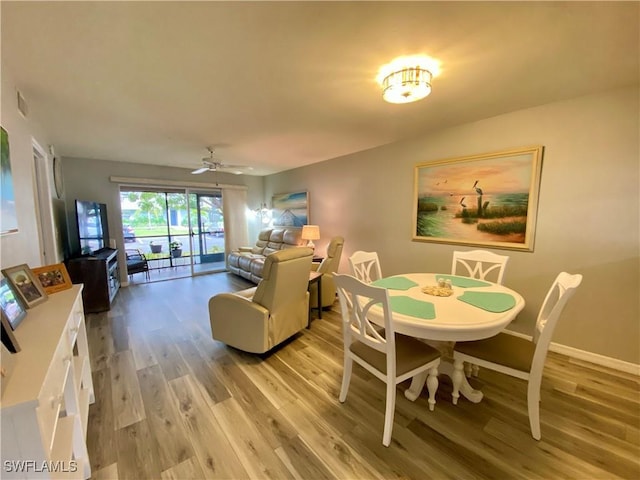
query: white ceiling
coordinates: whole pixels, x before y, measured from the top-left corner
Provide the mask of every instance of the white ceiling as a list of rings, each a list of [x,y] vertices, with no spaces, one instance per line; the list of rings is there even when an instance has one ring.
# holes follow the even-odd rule
[[[1,2],[2,65],[27,100],[30,119],[49,133],[56,155],[197,168],[209,145],[215,145],[219,161],[253,166],[252,174],[263,175],[329,159],[415,136],[433,129],[465,123],[532,106],[600,91],[640,83],[639,2],[202,2]],[[375,79],[379,67],[398,56],[423,53],[440,60],[442,73],[433,82],[432,95],[415,104],[395,105],[385,103]]]

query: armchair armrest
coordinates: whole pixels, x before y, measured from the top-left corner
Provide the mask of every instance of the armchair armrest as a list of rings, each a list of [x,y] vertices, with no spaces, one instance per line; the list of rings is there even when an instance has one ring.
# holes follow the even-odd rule
[[[213,296],[209,301],[209,311],[212,334],[213,338],[240,349],[248,352],[261,353],[269,349],[265,343],[268,339],[269,311],[249,298],[229,293],[224,293]]]
[[[251,252],[253,248],[254,247],[242,246],[240,247],[238,247],[237,252]]]

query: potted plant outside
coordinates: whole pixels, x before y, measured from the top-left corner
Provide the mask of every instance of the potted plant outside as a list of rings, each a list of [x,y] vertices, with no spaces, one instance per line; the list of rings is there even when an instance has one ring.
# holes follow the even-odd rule
[[[171,257],[176,258],[181,257],[182,253],[182,243],[179,241],[173,241],[170,244]]]
[[[162,244],[152,240],[151,242],[150,240],[150,246],[151,252],[156,254],[161,253],[162,249]]]

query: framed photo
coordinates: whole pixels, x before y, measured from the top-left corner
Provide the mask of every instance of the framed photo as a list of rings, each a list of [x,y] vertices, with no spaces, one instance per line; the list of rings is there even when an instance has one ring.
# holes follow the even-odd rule
[[[26,308],[30,308],[39,304],[47,300],[47,295],[39,281],[34,275],[32,271],[27,264],[23,264],[2,270],[2,274],[4,275],[15,294]]]
[[[498,152],[422,163],[415,166],[414,177],[413,231],[413,241],[420,241],[533,251],[543,150],[541,145]]]
[[[16,329],[19,323],[23,320],[26,315],[26,311],[4,278],[0,280],[0,307],[2,314],[7,320],[12,330]]]
[[[20,347],[11,327],[9,324],[4,312],[0,312],[1,330],[1,341],[3,345],[9,352],[13,353],[17,353],[20,351]]]
[[[300,192],[279,194],[272,196],[273,226],[280,226],[301,227],[308,224],[309,219],[308,202],[308,192]]]
[[[15,357],[13,357],[12,352],[2,343],[0,346],[1,347],[0,354],[0,392],[3,394],[6,387],[9,381],[14,369]]]
[[[49,295],[68,289],[72,287],[72,282],[65,266],[63,263],[59,263],[46,266],[38,267],[31,270],[38,279],[47,295]]]

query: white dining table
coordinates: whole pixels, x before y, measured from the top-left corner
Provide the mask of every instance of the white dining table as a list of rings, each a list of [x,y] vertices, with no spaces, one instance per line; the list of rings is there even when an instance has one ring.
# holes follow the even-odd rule
[[[525,301],[520,294],[504,285],[446,274],[426,273],[410,273],[383,278],[371,284],[378,286],[382,286],[388,289],[391,305],[394,329],[398,333],[426,340],[444,354],[438,372],[452,378],[453,370],[452,350],[455,342],[484,339],[496,335],[510,323],[525,306]],[[451,283],[451,296],[435,296],[423,292],[423,287],[437,287],[439,278],[449,279]],[[426,373],[414,377],[410,387],[405,392],[405,396],[413,401],[420,395],[426,378]],[[472,402],[477,403],[482,399],[482,392],[471,387],[465,377],[459,392]],[[370,312],[372,322],[384,326],[381,307],[373,307]]]

